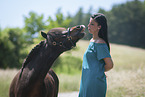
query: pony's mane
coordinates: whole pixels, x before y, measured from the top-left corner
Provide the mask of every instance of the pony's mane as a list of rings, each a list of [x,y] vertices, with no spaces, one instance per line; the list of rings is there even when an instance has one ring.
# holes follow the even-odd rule
[[[24,68],[26,64],[28,64],[31,60],[34,55],[38,54],[38,53],[40,49],[43,45],[45,41],[42,41],[34,47],[30,52],[26,59],[25,60],[22,65],[23,67]]]
[[[38,54],[42,46],[44,45],[45,41],[42,41],[32,49],[27,57],[24,61],[22,65],[22,66],[19,79],[20,79],[22,74],[23,70],[25,67],[31,60],[34,55]]]

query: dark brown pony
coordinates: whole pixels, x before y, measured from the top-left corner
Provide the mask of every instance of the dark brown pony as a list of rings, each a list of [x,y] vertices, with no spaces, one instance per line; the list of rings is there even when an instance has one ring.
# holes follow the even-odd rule
[[[57,76],[52,69],[50,69],[53,63],[58,57],[59,55],[65,51],[69,50],[76,45],[76,43],[79,39],[83,38],[84,34],[85,26],[81,25],[70,28],[66,32],[66,29],[64,28],[56,28],[52,29],[46,34],[43,32],[41,32],[41,34],[45,39],[45,40],[40,42],[37,46],[33,48],[27,57],[23,64],[21,69],[20,70],[16,75],[13,80],[10,86],[9,95],[11,97],[57,97],[58,93],[59,83],[58,77]]]

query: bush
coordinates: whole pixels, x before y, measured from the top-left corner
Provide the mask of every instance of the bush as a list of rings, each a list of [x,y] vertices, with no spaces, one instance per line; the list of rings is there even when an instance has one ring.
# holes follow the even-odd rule
[[[27,47],[26,42],[25,38],[24,40],[24,35],[23,31],[19,28],[7,28],[2,31],[0,31],[0,60],[1,58],[0,64],[0,68],[20,68],[24,58],[26,57],[26,53],[25,48]]]
[[[55,62],[52,67],[55,72],[58,73],[62,73],[73,74],[80,73],[81,69],[82,61],[81,59],[70,55],[71,56],[62,56],[58,58]]]

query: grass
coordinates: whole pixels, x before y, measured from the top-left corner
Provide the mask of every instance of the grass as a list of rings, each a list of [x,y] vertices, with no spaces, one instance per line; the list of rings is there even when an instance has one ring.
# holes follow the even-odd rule
[[[52,67],[54,71],[56,71],[57,74],[63,74],[61,73],[70,74],[76,74],[80,73],[81,69],[81,65],[82,61],[80,58],[69,55],[65,56],[62,56],[58,58],[55,62]]]
[[[114,68],[106,73],[107,77],[107,81],[108,85],[107,97],[145,97],[145,49],[136,48],[122,45],[112,44],[111,45],[111,53],[114,63]],[[74,74],[66,74],[58,72],[57,71],[58,75],[60,81],[59,92],[64,92],[79,91],[79,87],[81,75],[81,71]],[[14,76],[17,72],[19,70],[14,69],[14,70],[9,69],[5,70],[0,69],[0,97],[8,97],[8,92],[10,83]],[[64,62],[65,64],[65,61],[66,57],[70,56],[74,56],[73,57],[69,57],[74,61],[71,62],[74,62],[76,59],[74,58],[78,58],[82,60],[83,56],[84,53],[89,43],[88,41],[81,41],[77,43],[77,48],[74,50],[68,51],[64,53],[60,56]],[[72,72],[75,72],[75,70],[72,70]],[[78,62],[81,64],[79,60]],[[65,68],[67,67],[62,67]]]
[[[107,80],[108,78],[108,91],[107,93],[108,97],[141,97],[145,97],[145,86],[144,88],[145,82],[145,68],[140,69],[140,68],[135,69],[137,70],[125,70],[119,71],[113,70],[107,73],[108,77]],[[115,96],[115,95],[119,95],[117,96]],[[114,95],[114,96],[111,96],[113,95]]]
[[[59,88],[60,86],[59,91],[60,92],[67,92],[78,91],[79,90],[79,86],[80,78],[81,77],[80,74],[71,75],[63,74],[59,74],[58,77],[59,75],[60,84]]]
[[[12,80],[15,75],[18,71],[19,70],[14,69],[10,69],[4,70],[0,69],[0,97],[10,97],[8,96],[9,92],[9,87]]]

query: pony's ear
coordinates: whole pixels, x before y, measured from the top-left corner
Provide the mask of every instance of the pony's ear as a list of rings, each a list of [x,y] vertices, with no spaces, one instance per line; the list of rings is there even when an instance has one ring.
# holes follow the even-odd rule
[[[47,38],[47,34],[42,31],[41,30],[41,34],[46,40]]]

